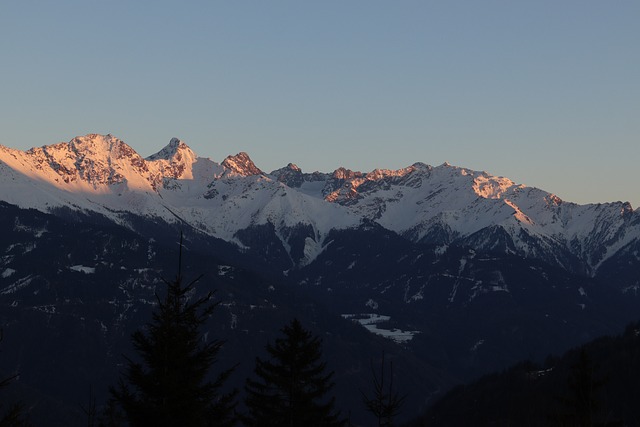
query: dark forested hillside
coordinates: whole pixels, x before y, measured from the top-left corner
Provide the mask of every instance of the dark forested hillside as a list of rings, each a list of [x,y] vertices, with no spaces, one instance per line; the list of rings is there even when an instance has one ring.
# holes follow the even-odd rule
[[[526,361],[499,372],[485,376],[476,381],[455,387],[429,409],[425,415],[407,426],[451,427],[466,426],[640,426],[640,323],[629,324],[622,335],[603,337],[571,350],[559,357],[549,357],[542,365]]]
[[[82,409],[88,405],[91,393],[99,409],[107,402],[109,386],[113,386],[126,362],[123,355],[132,355],[131,333],[147,323],[157,302],[156,295],[164,295],[166,286],[163,280],[176,277],[180,227],[133,217],[125,227],[105,220],[98,215],[89,216],[69,210],[53,215],[0,203],[0,223],[4,224],[0,238],[0,324],[5,334],[0,350],[0,379],[19,371],[19,376],[3,391],[2,402],[22,401],[33,425],[60,426],[87,425],[87,418]],[[245,379],[252,374],[255,358],[263,355],[265,345],[277,338],[281,326],[297,316],[315,334],[321,337],[328,368],[335,371],[336,406],[356,422],[366,423],[368,415],[359,395],[369,384],[369,364],[384,351],[398,364],[398,387],[411,392],[404,418],[415,415],[428,395],[453,384],[452,378],[431,367],[400,345],[369,332],[359,325],[340,316],[340,312],[325,300],[314,298],[302,287],[294,286],[282,276],[278,279],[272,268],[218,240],[206,237],[185,226],[183,271],[186,281],[203,275],[194,290],[194,298],[215,290],[214,299],[219,305],[204,328],[209,337],[226,341],[219,354],[220,366],[238,366],[228,380],[229,388],[242,389]]]

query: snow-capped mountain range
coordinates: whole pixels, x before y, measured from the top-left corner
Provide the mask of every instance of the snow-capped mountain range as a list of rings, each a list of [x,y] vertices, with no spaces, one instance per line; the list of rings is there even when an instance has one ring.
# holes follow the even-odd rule
[[[303,173],[294,163],[270,173],[262,172],[245,153],[229,156],[220,163],[198,156],[183,142],[175,138],[155,155],[143,158],[126,143],[111,135],[89,134],[66,142],[22,151],[0,146],[0,183],[2,200],[20,207],[46,211],[63,206],[100,213],[123,223],[123,212],[163,219],[170,222],[183,221],[203,232],[241,246],[245,245],[237,233],[250,227],[271,224],[285,248],[289,248],[291,230],[302,226],[306,231],[303,256],[294,260],[299,264],[308,264],[329,242],[325,239],[331,230],[356,227],[365,222],[373,222],[414,242],[432,242],[442,247],[457,242],[484,250],[499,250],[528,257],[554,258],[564,268],[577,265],[592,275],[603,261],[640,238],[640,212],[623,202],[581,205],[563,201],[551,193],[516,183],[506,178],[445,164],[434,167],[420,162],[399,170],[376,170],[366,173],[340,168],[331,173]]]
[[[22,151],[0,146],[0,298],[0,322],[6,335],[1,353],[22,369],[21,382],[59,400],[78,410],[77,390],[85,390],[79,371],[91,373],[91,383],[107,393],[131,332],[144,324],[163,285],[161,278],[174,275],[176,236],[183,231],[189,271],[207,278],[198,292],[215,289],[222,303],[210,332],[229,341],[225,350],[229,367],[242,360],[249,376],[256,352],[286,320],[299,316],[325,338],[342,381],[339,399],[350,409],[360,406],[360,390],[369,385],[369,358],[383,346],[398,362],[398,376],[410,392],[407,417],[415,416],[425,403],[454,384],[528,358],[539,359],[595,337],[619,331],[627,321],[637,320],[640,284],[640,211],[623,202],[581,205],[560,200],[553,194],[479,171],[444,164],[436,167],[419,162],[399,170],[377,170],[365,173],[340,168],[330,173],[305,173],[292,163],[268,174],[257,167],[246,153],[229,156],[219,163],[196,155],[185,143],[175,138],[157,153],[144,159],[124,142],[112,136],[91,134],[62,143]],[[42,407],[43,420],[50,420],[51,410]],[[64,384],[64,390],[48,389],[49,384]],[[235,386],[241,388],[245,377],[238,374]]]

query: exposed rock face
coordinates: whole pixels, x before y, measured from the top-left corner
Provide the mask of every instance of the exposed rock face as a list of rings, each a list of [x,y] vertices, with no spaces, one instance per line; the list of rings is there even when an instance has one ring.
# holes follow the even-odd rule
[[[301,169],[296,165],[290,162],[286,167],[273,171],[270,173],[276,180],[285,184],[290,187],[294,188],[298,188],[302,185],[305,180],[304,174],[303,174]]]
[[[234,156],[229,156],[222,162],[222,166],[228,169],[233,173],[242,176],[262,175],[264,173],[258,168],[257,168],[247,153],[241,152]]]

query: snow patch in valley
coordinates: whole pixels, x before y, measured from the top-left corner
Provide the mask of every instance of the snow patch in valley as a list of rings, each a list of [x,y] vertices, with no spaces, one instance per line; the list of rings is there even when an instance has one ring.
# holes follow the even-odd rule
[[[43,312],[47,314],[55,314],[56,312],[56,306],[54,305],[43,305],[39,306],[34,306],[33,308],[36,310]]]
[[[303,258],[301,261],[301,265],[307,265],[314,261],[324,250],[327,246],[323,246],[321,242],[316,242],[312,237],[306,237],[303,252]]]
[[[70,269],[70,270],[83,273],[86,274],[91,274],[95,273],[95,268],[93,267],[89,267],[81,265],[75,265],[68,268]]]
[[[477,351],[479,347],[483,344],[484,344],[485,340],[484,339],[480,339],[472,346],[470,350],[473,352]]]
[[[372,333],[399,343],[404,343],[409,341],[417,334],[421,331],[406,331],[398,329],[384,329],[379,323],[387,322],[391,319],[390,316],[373,313],[363,313],[361,314],[342,314],[342,318],[349,319],[360,324]]]
[[[10,268],[6,268],[2,273],[0,276],[3,278],[7,278],[11,276],[16,273],[16,270]]]
[[[425,286],[426,285],[422,285],[418,291],[407,300],[405,297],[405,302],[411,303],[409,302],[415,302],[424,299],[424,294],[423,294]]]
[[[12,284],[0,290],[0,294],[5,295],[17,292],[19,290],[29,286],[33,279],[33,275],[30,275],[25,277],[18,280]]]
[[[233,271],[233,267],[231,266],[225,265],[222,265],[218,266],[218,275],[221,276],[225,276],[232,272]]]

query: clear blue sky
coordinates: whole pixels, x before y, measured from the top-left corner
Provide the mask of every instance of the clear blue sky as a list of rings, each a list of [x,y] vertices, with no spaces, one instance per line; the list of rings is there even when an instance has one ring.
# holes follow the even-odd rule
[[[305,171],[332,171],[340,166],[367,172],[378,167],[396,169],[419,161],[434,165],[449,163],[508,177],[521,184],[539,187],[577,203],[629,200],[636,209],[640,203],[640,1],[516,1],[388,1],[261,1],[230,1],[8,0],[0,2],[0,144],[21,149],[64,141],[85,133],[113,133],[146,157],[160,149],[174,136],[181,138],[200,155],[221,162],[227,155],[246,150],[258,166],[267,172],[293,161]]]

